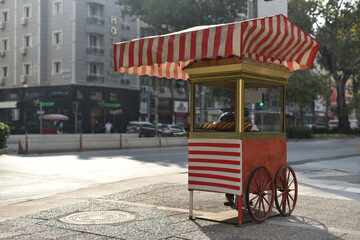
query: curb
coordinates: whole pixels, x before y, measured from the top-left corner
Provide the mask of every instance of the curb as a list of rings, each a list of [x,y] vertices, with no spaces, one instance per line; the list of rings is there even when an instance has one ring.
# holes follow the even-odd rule
[[[345,137],[329,138],[304,138],[300,139],[296,138],[287,139],[287,142],[304,142],[321,141],[335,140],[342,139],[349,139],[360,138],[359,136],[348,136],[350,137]]]

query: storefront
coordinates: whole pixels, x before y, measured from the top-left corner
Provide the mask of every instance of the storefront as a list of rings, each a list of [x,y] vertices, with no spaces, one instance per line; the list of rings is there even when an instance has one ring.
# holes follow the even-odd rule
[[[100,87],[95,87],[71,85],[72,86],[40,87],[13,89],[4,89],[0,90],[0,121],[7,123],[11,128],[13,134],[32,133],[40,133],[40,123],[39,116],[42,114],[61,114],[69,117],[68,121],[64,121],[64,133],[93,133],[104,132],[104,126],[107,121],[111,122],[113,126],[113,132],[124,132],[129,121],[138,119],[139,115],[139,91],[135,90]],[[49,126],[57,124],[57,121],[50,123],[45,123]]]

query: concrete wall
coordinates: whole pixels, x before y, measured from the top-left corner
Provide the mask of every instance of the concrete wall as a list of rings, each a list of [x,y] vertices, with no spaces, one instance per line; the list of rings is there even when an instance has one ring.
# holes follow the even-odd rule
[[[118,149],[152,148],[165,147],[187,146],[187,137],[151,138],[139,138],[137,134],[66,134],[54,135],[50,134],[48,135],[30,134],[28,137],[28,153],[62,152],[77,151],[103,150]],[[14,150],[20,153],[26,153],[26,135],[11,135],[7,141],[7,145]]]

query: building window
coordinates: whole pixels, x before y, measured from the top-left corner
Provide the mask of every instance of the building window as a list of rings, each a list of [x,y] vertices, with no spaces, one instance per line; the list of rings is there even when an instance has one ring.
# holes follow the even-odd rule
[[[9,67],[6,66],[2,67],[3,77],[8,77],[8,68]]]
[[[31,64],[27,63],[25,64],[24,65],[24,75],[28,76],[29,75],[31,74]]]
[[[103,16],[103,5],[97,4],[89,4],[89,15],[92,16]]]
[[[104,38],[103,35],[95,34],[89,34],[88,41],[88,45],[87,52],[90,54],[104,54],[103,39]]]
[[[62,43],[62,32],[60,31],[56,32],[54,32],[53,35],[53,45],[58,45]]]
[[[91,24],[105,25],[104,24],[104,20],[103,5],[98,4],[94,3],[90,3],[89,5],[88,3],[88,18],[87,22]]]
[[[103,63],[89,63],[89,67],[88,71],[89,75],[87,76],[87,80],[88,82],[92,82],[103,83],[104,82],[104,78],[103,74],[104,70],[103,71],[104,67]]]
[[[24,5],[24,10],[23,14],[24,18],[30,18],[31,16],[31,6],[29,5],[25,6]]]
[[[24,38],[24,47],[31,47],[31,36],[29,35],[25,35]]]
[[[3,51],[7,51],[9,49],[8,40],[9,39],[4,39],[0,42],[2,43],[1,46],[2,44],[1,48]]]
[[[97,76],[102,76],[103,74],[103,64],[99,63],[90,63],[90,75]]]
[[[53,4],[53,15],[58,15],[62,14],[62,1],[56,0],[58,1],[54,1]]]
[[[53,64],[52,74],[54,75],[62,73],[61,72],[61,61],[54,61]]]
[[[8,17],[9,13],[7,9],[6,11],[3,11],[2,14],[2,22],[8,22],[9,16]]]

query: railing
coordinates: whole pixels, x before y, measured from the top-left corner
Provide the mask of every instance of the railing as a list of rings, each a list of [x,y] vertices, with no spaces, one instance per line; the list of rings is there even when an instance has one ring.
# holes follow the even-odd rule
[[[104,18],[100,16],[91,16],[87,18],[87,23],[91,24],[104,25]]]
[[[101,76],[88,75],[87,78],[87,82],[102,83],[104,83],[104,78],[105,77]]]
[[[91,47],[87,47],[87,53],[92,54],[102,54],[103,56],[104,52],[104,48],[100,47],[90,46]]]

